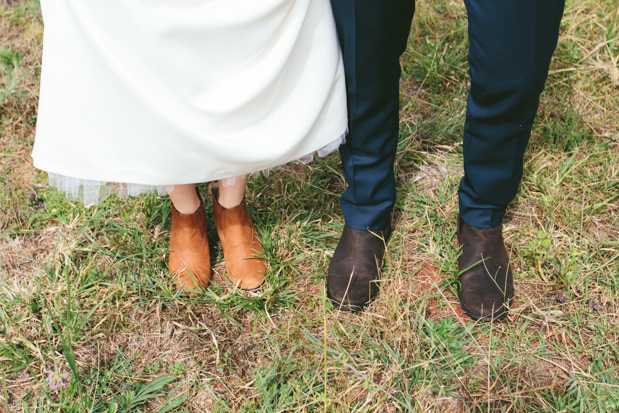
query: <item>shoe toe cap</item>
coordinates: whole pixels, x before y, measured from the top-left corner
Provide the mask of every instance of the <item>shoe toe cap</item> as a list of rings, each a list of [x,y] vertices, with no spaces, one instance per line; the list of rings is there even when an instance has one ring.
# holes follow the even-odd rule
[[[173,273],[173,277],[176,284],[188,294],[192,296],[196,296],[196,291],[206,288],[210,280],[210,273],[211,271],[210,266],[206,267],[194,266],[192,267],[183,267]]]
[[[327,280],[327,289],[329,299],[337,306],[357,307],[361,309],[367,306],[378,293],[378,285],[376,280],[362,280],[354,276],[354,273],[346,275],[334,272],[329,272]]]
[[[264,283],[266,271],[266,263],[264,259],[260,258],[246,258],[237,260],[233,265],[228,265],[228,277],[232,283],[236,285],[239,288],[245,290],[253,290],[259,288]]]

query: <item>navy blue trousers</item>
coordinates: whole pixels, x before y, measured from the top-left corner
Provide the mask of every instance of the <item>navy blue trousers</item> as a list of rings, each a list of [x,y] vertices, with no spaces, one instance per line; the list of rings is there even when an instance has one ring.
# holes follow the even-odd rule
[[[468,15],[470,48],[469,55],[471,86],[468,101],[463,141],[465,174],[459,188],[460,214],[465,222],[475,227],[490,228],[500,224],[506,208],[517,192],[522,173],[523,157],[555,47],[565,0],[465,0]],[[399,58],[405,49],[414,10],[414,0],[331,0],[344,58],[348,94],[349,132],[347,143],[339,149],[348,186],[340,200],[347,226],[360,230],[376,230],[386,225],[395,201],[395,186],[393,169],[399,129]]]

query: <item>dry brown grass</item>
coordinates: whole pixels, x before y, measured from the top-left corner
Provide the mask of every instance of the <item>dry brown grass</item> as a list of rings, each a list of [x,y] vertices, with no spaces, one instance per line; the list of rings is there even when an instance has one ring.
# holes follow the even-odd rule
[[[227,281],[221,251],[211,228],[214,277],[210,290],[194,300],[175,294],[166,270],[168,228],[166,203],[154,195],[124,201],[113,198],[99,207],[85,210],[46,188],[44,175],[33,168],[29,156],[33,142],[42,36],[41,19],[30,1],[0,1],[0,47],[21,53],[19,90],[0,106],[0,411],[99,411],[159,376],[170,375],[176,379],[140,408],[158,412],[168,395],[185,396],[183,411],[260,411],[561,411],[610,409],[619,384],[619,328],[619,197],[619,129],[618,31],[619,13],[612,0],[569,2],[558,48],[527,157],[521,192],[507,214],[505,233],[516,274],[516,301],[506,321],[490,324],[474,323],[461,312],[456,296],[456,247],[453,222],[457,209],[456,187],[462,171],[459,139],[465,107],[466,81],[464,7],[456,1],[418,2],[417,23],[403,61],[405,72],[402,82],[402,138],[397,161],[398,201],[379,297],[364,314],[341,313],[329,307],[324,296],[324,273],[342,225],[337,199],[345,184],[335,156],[308,166],[291,166],[252,182],[247,196],[267,250],[270,270],[267,289],[259,294],[241,294]],[[48,371],[72,380],[71,385],[52,390],[47,379]],[[438,45],[432,62],[422,71],[428,43]],[[79,381],[70,365],[71,353],[75,358]]]

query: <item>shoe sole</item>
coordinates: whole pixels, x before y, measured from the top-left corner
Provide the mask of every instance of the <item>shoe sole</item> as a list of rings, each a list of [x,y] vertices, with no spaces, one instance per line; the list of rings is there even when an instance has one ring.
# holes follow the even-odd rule
[[[247,292],[254,292],[259,290],[263,287],[265,283],[263,282],[258,286],[252,289],[248,289],[238,288],[241,290]]]
[[[250,289],[246,289],[239,287],[237,287],[237,289],[245,292],[254,292],[261,289],[265,284],[265,281],[267,280],[263,280],[261,284],[254,288]],[[231,281],[227,276],[226,278],[227,278],[229,283],[236,287],[236,284]]]
[[[363,312],[367,307],[370,304],[374,301],[376,297],[372,297],[369,301],[361,305],[345,305],[339,302],[332,298],[327,289],[327,297],[332,306],[337,309],[341,311],[350,312]]]
[[[472,318],[477,321],[487,322],[496,321],[502,320],[506,316],[508,312],[507,308],[503,304],[502,310],[488,316],[482,316],[474,313],[467,308],[462,302],[458,295],[460,305],[463,311]]]

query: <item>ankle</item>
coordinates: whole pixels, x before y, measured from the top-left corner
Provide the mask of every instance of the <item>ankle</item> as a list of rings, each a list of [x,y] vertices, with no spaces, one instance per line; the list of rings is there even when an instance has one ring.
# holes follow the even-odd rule
[[[182,184],[174,186],[172,191],[169,192],[169,196],[172,204],[178,213],[185,215],[191,215],[195,213],[202,204],[202,203],[195,184]]]
[[[212,189],[213,199],[222,209],[227,210],[232,209],[242,204],[244,197],[244,192],[240,194],[236,193],[230,193],[230,191],[221,191],[221,188],[217,185],[213,185]]]
[[[180,214],[187,215],[191,215],[195,213],[201,206],[201,202],[199,198],[198,198],[196,194],[193,198],[189,198],[178,200],[172,203],[174,207]]]
[[[244,199],[247,179],[248,175],[243,175],[235,177],[221,180],[213,184],[215,198],[219,205],[225,209],[231,209],[241,205]]]
[[[218,205],[219,204],[224,210],[232,209],[240,205],[241,204],[243,199],[240,200],[236,199],[231,199],[223,197],[220,194],[217,198]]]

